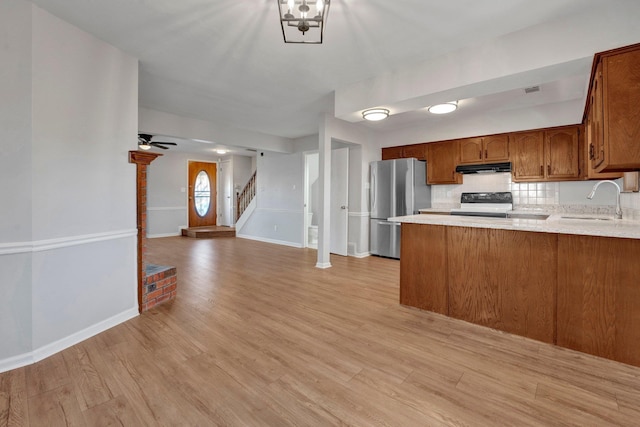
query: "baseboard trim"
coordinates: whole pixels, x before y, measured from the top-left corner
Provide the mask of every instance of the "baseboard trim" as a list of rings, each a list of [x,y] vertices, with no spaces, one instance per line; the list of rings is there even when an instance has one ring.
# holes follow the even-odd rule
[[[371,253],[369,252],[364,252],[362,253],[358,253],[350,254],[350,256],[357,258],[365,258],[371,256]]]
[[[27,353],[11,357],[0,361],[0,373],[26,366],[37,362],[79,343],[98,334],[138,316],[138,308],[134,306],[128,310],[97,323],[66,337]]]
[[[286,246],[297,248],[303,248],[302,244],[291,242],[272,239],[256,236],[252,236],[241,234],[236,234],[236,237],[251,240],[258,241]]]
[[[331,268],[332,266],[330,262],[322,263],[318,262],[315,266],[316,268],[323,269]]]

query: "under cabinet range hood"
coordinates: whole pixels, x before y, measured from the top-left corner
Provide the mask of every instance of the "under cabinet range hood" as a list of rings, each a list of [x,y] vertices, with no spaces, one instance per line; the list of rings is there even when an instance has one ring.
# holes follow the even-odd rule
[[[477,164],[469,165],[458,165],[455,172],[463,174],[484,173],[509,172],[512,170],[511,166],[511,162],[504,162],[500,163]]]

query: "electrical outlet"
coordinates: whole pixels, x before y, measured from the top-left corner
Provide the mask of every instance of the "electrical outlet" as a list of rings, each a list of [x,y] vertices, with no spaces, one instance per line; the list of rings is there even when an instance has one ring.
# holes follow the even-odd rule
[[[277,225],[274,225],[274,231],[277,231],[278,229]]]

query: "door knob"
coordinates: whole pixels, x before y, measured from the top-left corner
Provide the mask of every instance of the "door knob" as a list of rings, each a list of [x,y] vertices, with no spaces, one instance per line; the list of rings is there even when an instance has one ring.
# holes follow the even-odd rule
[[[343,205],[342,207],[341,205],[341,209],[343,210],[347,209],[347,207]]]

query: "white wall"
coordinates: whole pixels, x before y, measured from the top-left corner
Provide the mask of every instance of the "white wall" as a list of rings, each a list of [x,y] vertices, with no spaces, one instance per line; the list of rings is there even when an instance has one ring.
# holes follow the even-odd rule
[[[210,156],[166,150],[163,155],[152,162],[148,169],[147,176],[148,180],[147,187],[147,236],[151,238],[157,237],[176,236],[181,234],[181,228],[188,227],[188,161],[199,161],[217,163],[219,156]]]
[[[238,231],[238,237],[246,238],[297,247],[303,247],[304,243],[303,237],[304,227],[303,215],[304,193],[304,161],[302,153],[286,154],[264,151],[257,154],[257,177],[256,208],[241,230]]]
[[[148,167],[148,174],[147,223],[148,227],[147,236],[151,238],[181,235],[181,229],[188,227],[188,161],[199,161],[217,163],[221,160],[229,160],[233,173],[233,183],[243,188],[253,172],[251,168],[251,157],[237,155],[221,157],[217,155],[206,155],[180,152],[167,150]],[[218,175],[217,180],[218,186],[217,190],[220,197],[220,180]],[[220,199],[218,196],[217,203],[218,210],[220,207]]]
[[[31,4],[21,0],[3,0],[0,4],[0,39],[3,45],[0,54],[0,141],[0,225],[0,309],[0,372],[3,367],[2,361],[28,353],[31,349],[32,331],[31,289],[32,275],[30,246],[31,236],[31,181],[32,167],[31,144]]]
[[[233,183],[234,189],[238,187],[241,191],[248,182],[252,175],[255,169],[252,166],[252,158],[247,156],[242,156],[232,155],[231,159],[233,163]]]
[[[0,306],[0,372],[38,360],[136,315],[137,303],[135,165],[128,164],[128,151],[136,147],[137,119],[137,60],[22,0],[5,0],[0,5],[0,26],[6,48],[0,52],[4,75],[0,79],[3,100],[0,112],[2,143],[0,178],[3,204],[0,239],[0,284],[3,296]]]
[[[229,144],[234,146],[279,152],[292,152],[294,142],[290,139],[231,127],[225,124],[191,118],[140,107],[139,112],[139,129],[141,133],[155,134],[208,141],[219,144]]]

